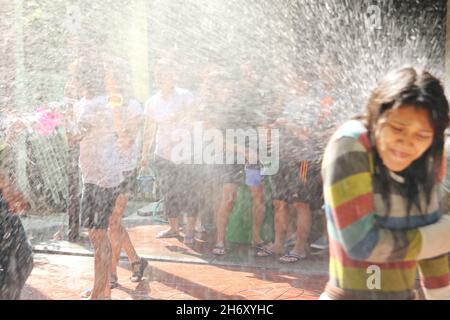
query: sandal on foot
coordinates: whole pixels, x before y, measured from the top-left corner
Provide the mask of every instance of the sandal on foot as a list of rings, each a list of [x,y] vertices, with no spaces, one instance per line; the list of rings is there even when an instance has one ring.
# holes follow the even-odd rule
[[[132,275],[130,278],[131,282],[139,282],[142,280],[144,272],[148,265],[148,262],[144,259],[140,258],[140,260],[132,263],[132,271],[133,269]]]
[[[116,274],[111,274],[110,281],[110,289],[113,289],[118,287],[119,285],[118,278]]]
[[[179,233],[174,231],[169,230],[165,230],[160,232],[159,232],[156,237],[159,238],[177,238],[179,235]]]
[[[274,252],[270,249],[266,247],[262,247],[257,250],[256,255],[258,257],[266,257],[273,256],[274,254]]]
[[[80,296],[82,300],[90,300],[91,292],[92,294],[92,289],[88,288],[86,289],[82,292]],[[112,300],[111,297],[107,297],[109,298],[97,299],[100,300]]]
[[[282,263],[294,263],[307,258],[307,254],[305,254],[299,255],[292,252],[290,252],[279,258],[279,261]]]
[[[89,299],[91,295],[92,291],[92,289],[90,288],[86,288],[80,295],[81,298],[84,299]]]
[[[225,253],[225,247],[222,245],[216,245],[212,251],[213,254],[218,255],[224,255]]]
[[[256,251],[263,250],[264,250],[264,249],[267,245],[266,243],[262,242],[257,244],[252,245],[252,248],[256,250]]]
[[[117,274],[111,274],[110,285],[110,289],[113,289],[118,287],[119,286]],[[92,292],[92,288],[86,288],[80,295],[81,298],[86,299],[90,298]]]
[[[274,251],[270,248],[267,246],[262,246],[256,253],[256,257],[265,257],[276,256],[280,256],[280,253],[278,253]]]

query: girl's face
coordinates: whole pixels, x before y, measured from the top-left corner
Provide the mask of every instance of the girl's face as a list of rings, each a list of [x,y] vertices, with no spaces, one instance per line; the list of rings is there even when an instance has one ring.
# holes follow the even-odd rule
[[[427,110],[423,109],[419,109],[414,106],[405,105],[399,108],[389,110],[378,122],[375,129],[376,148],[385,166],[390,170],[396,172],[403,171],[424,154],[432,144],[434,132],[429,120],[429,115]]]

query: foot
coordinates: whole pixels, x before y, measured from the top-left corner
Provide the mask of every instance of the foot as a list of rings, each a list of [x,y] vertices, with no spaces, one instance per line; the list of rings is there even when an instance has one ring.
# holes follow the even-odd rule
[[[119,286],[118,279],[117,275],[115,274],[111,274],[110,283],[110,289],[113,289],[118,287]]]
[[[119,287],[118,278],[116,274],[111,274],[110,285],[110,289],[113,289]],[[90,299],[92,291],[92,288],[86,288],[80,295],[81,298],[84,299]]]
[[[307,258],[307,254],[305,253],[301,254],[297,254],[292,251],[279,258],[279,261],[282,263],[294,263]]]
[[[60,230],[58,231],[54,234],[52,239],[55,241],[60,241],[64,239],[64,234],[63,236],[64,232]]]
[[[81,298],[84,299],[89,299],[91,295],[92,291],[92,289],[90,288],[86,288],[80,295]]]
[[[255,250],[260,250],[267,245],[266,244],[264,241],[260,240],[258,241],[252,241],[252,248],[257,249]]]
[[[162,231],[158,233],[157,238],[175,238],[179,237],[179,232],[171,229],[167,229],[167,230]]]
[[[225,249],[224,245],[219,243],[220,244],[216,244],[216,245],[212,251],[213,254],[218,255],[224,255],[225,253]]]
[[[326,236],[323,236],[321,237],[313,243],[311,244],[311,248],[317,249],[320,250],[324,250],[328,249],[328,240]]]
[[[142,280],[144,272],[147,266],[148,266],[148,262],[144,259],[140,258],[140,260],[136,262],[132,263],[132,275],[130,278],[131,282],[139,282]]]
[[[262,246],[258,251],[257,249],[256,256],[259,257],[265,257],[281,255],[283,252],[282,248],[280,248],[278,247],[273,244],[271,245]]]
[[[78,243],[86,243],[86,242],[90,243],[90,239],[88,235],[85,233],[81,233],[75,237],[69,237],[69,242]]]
[[[92,289],[87,289],[81,293],[81,299],[84,300],[111,300],[111,297],[107,297],[99,298],[95,299],[91,297]]]

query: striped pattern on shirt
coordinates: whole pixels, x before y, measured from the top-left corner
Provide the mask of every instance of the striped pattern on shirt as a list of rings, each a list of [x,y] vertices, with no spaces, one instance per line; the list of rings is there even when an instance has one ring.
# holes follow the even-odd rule
[[[327,146],[322,165],[322,174],[324,185],[324,194],[327,225],[330,241],[330,280],[326,288],[327,294],[336,299],[409,299],[413,298],[416,281],[416,272],[419,267],[423,287],[438,288],[449,285],[449,269],[447,256],[417,262],[415,261],[422,247],[422,236],[417,228],[437,222],[441,215],[440,206],[442,195],[440,190],[445,171],[445,161],[432,193],[431,202],[423,214],[415,206],[407,217],[407,201],[402,192],[403,184],[400,177],[392,173],[388,186],[380,186],[374,179],[374,159],[371,142],[364,124],[360,121],[353,120],[344,124],[333,136]],[[388,216],[379,189],[391,187],[391,204]],[[374,286],[370,285],[373,265],[380,269],[380,284]],[[420,193],[419,200],[421,204],[425,204],[425,195]]]

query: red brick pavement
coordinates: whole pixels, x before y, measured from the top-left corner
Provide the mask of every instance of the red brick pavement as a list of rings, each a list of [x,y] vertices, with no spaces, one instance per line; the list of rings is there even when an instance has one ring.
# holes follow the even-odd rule
[[[270,300],[275,299],[317,299],[327,280],[327,276],[305,276],[294,273],[282,273],[275,270],[267,270],[255,268],[246,268],[228,267],[213,265],[150,261],[151,267],[146,270],[146,279],[138,284],[129,281],[130,271],[129,262],[121,262],[118,272],[120,286],[112,291],[112,299],[131,299],[135,300],[150,299],[169,299],[230,300],[249,299],[253,300],[264,299]],[[81,292],[92,285],[93,279],[93,259],[89,257],[73,256],[53,254],[35,254],[35,266],[22,294],[22,299],[79,299]]]

